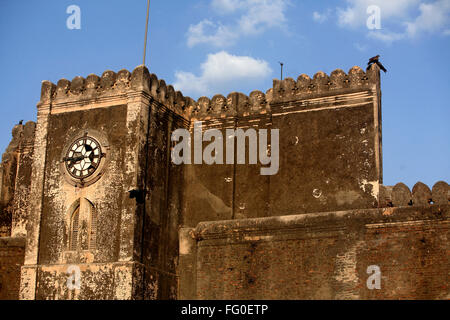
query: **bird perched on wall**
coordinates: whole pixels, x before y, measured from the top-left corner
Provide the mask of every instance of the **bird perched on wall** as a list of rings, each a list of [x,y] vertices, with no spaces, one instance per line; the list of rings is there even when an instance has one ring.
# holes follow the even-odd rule
[[[369,67],[373,64],[377,64],[381,70],[385,72],[386,74],[387,70],[386,69],[379,60],[380,56],[381,55],[377,55],[369,59],[368,66],[367,68],[371,68]]]
[[[20,120],[19,123],[19,125],[22,125],[23,124],[23,120]]]

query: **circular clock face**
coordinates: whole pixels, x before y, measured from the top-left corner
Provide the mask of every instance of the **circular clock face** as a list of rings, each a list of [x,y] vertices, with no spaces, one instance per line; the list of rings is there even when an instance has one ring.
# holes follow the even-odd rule
[[[104,155],[102,152],[101,147],[98,141],[91,137],[86,136],[76,140],[69,148],[64,159],[66,169],[71,176],[77,179],[84,179],[92,175],[98,168],[100,164],[101,160]]]

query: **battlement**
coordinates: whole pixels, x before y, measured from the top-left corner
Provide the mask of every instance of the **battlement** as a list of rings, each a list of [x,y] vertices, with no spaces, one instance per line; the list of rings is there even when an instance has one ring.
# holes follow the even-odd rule
[[[192,99],[188,97],[184,97],[181,92],[175,91],[172,85],[166,85],[165,81],[158,79],[155,74],[150,74],[148,70],[145,66],[139,66],[130,73],[128,70],[123,69],[116,73],[110,70],[105,71],[101,77],[94,74],[90,74],[85,78],[78,76],[71,81],[64,79],[59,80],[56,85],[49,81],[43,81],[39,105],[46,104],[63,104],[73,102],[86,102],[86,101],[125,95],[131,91],[143,91],[153,97],[153,99],[179,114],[188,116],[185,112],[186,107]]]
[[[377,65],[373,65],[365,72],[358,66],[351,67],[347,75],[343,70],[339,69],[334,70],[330,76],[321,71],[315,74],[312,79],[307,75],[303,74],[298,77],[296,82],[293,78],[287,78],[282,80],[276,79],[273,80],[273,87],[265,93],[258,90],[252,91],[249,96],[238,92],[232,92],[226,97],[220,94],[215,95],[211,100],[207,97],[202,97],[195,101],[191,100],[186,104],[189,113],[193,119],[200,119],[221,118],[233,116],[245,116],[255,114],[267,114],[270,110],[270,105],[275,105],[281,103],[320,97],[321,96],[344,94],[351,93],[363,90],[377,90],[380,86],[380,78],[379,74],[380,70]]]
[[[165,81],[150,73],[146,67],[141,65],[134,69],[132,73],[124,69],[116,73],[109,70],[105,71],[101,77],[92,74],[85,78],[78,76],[71,81],[64,79],[59,80],[56,85],[48,81],[43,81],[42,86],[40,104],[53,103],[58,104],[102,98],[125,94],[131,90],[147,92],[156,101],[188,119],[202,120],[269,113],[270,105],[298,100],[302,100],[324,96],[351,93],[363,90],[376,90],[380,84],[379,69],[378,65],[373,65],[365,72],[358,66],[352,67],[347,74],[341,69],[334,70],[329,76],[321,71],[315,74],[312,80],[308,75],[302,74],[297,79],[287,78],[282,80],[274,79],[273,86],[265,93],[258,90],[252,91],[248,96],[239,92],[232,92],[226,96],[217,94],[210,98],[203,96],[196,101],[190,97],[184,96],[180,91],[176,91],[172,85],[167,85]]]
[[[411,191],[404,183],[398,183],[394,186],[386,186],[380,185],[380,190],[379,201],[380,207],[389,207],[412,206],[426,206],[434,204],[445,205],[450,204],[450,187],[445,181],[439,181],[430,189],[428,186],[421,182],[416,183]]]
[[[323,72],[316,73],[312,79],[307,75],[303,74],[298,77],[296,82],[293,78],[287,78],[283,80],[274,80],[273,89],[273,103],[277,103],[303,99],[332,94],[334,95],[367,89],[375,89],[380,87],[380,79],[379,74],[380,70],[378,66],[374,64],[365,73],[360,67],[356,66],[352,67],[347,74],[342,70],[338,69],[334,70],[329,76]]]

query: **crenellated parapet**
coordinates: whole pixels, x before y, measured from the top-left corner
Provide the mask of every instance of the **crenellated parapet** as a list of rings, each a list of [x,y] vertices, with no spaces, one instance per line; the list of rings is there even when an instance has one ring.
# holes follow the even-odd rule
[[[298,77],[296,82],[293,78],[287,78],[282,80],[274,79],[272,88],[265,93],[255,90],[248,96],[242,93],[233,92],[228,95],[226,99],[223,95],[216,95],[212,98],[202,97],[193,102],[192,108],[189,112],[193,119],[199,119],[204,120],[237,116],[261,115],[270,112],[272,105],[294,101],[298,101],[331,95],[348,94],[365,90],[376,90],[379,86],[379,66],[373,65],[365,72],[358,66],[351,68],[347,74],[341,68],[334,71],[329,76],[323,72],[316,73],[312,79],[307,75],[303,74]]]
[[[316,73],[312,79],[307,75],[303,74],[298,77],[297,81],[291,78],[280,80],[274,79],[272,88],[265,93],[255,90],[248,96],[242,93],[233,92],[228,95],[226,99],[221,95],[217,95],[210,99],[206,97],[202,97],[195,101],[191,113],[193,118],[198,119],[205,119],[226,117],[233,116],[244,116],[258,114],[264,114],[270,111],[270,105],[282,102],[287,102],[295,100],[301,100],[319,95],[328,93],[335,94],[358,91],[365,89],[372,89],[374,85],[379,85],[379,70],[377,66],[373,66],[365,72],[360,67],[354,66],[347,74],[343,71],[339,69],[332,72],[330,76],[322,72]]]
[[[116,73],[110,70],[106,71],[100,76],[92,74],[85,78],[78,76],[71,81],[64,79],[59,80],[56,85],[47,80],[42,83],[40,104],[53,104],[57,105],[81,102],[85,103],[91,100],[97,100],[103,98],[122,96],[134,91],[142,91],[147,93],[157,102],[187,119],[198,119],[205,120],[213,118],[223,118],[267,113],[271,96],[271,88],[267,94],[260,91],[254,91],[248,96],[242,93],[235,92],[231,93],[226,97],[218,94],[211,98],[201,97],[196,101],[189,97],[185,97],[180,91],[176,91],[172,85],[167,85],[165,81],[159,78],[154,74],[150,74],[147,68],[139,65],[133,72],[122,70]]]
[[[267,99],[271,94],[266,94],[260,91],[254,90],[256,91],[251,92],[249,96],[239,92],[232,92],[226,97],[222,95],[216,95],[211,99],[204,97],[199,98],[197,101],[192,101],[192,105],[190,109],[191,119],[196,120],[207,120],[217,118],[239,117],[243,117],[251,115],[259,115],[268,113],[270,100]]]
[[[60,79],[56,85],[48,81],[44,81],[42,85],[40,104],[51,104],[61,105],[105,98],[123,96],[130,92],[141,91],[148,93],[154,100],[188,120],[202,120],[259,115],[269,113],[272,105],[322,96],[343,94],[372,89],[379,87],[379,66],[373,65],[365,72],[359,67],[355,66],[346,73],[339,68],[328,75],[323,72],[316,73],[312,79],[308,75],[302,74],[296,80],[289,78],[273,81],[273,87],[265,93],[256,89],[248,95],[234,91],[226,96],[218,94],[211,98],[201,97],[196,101],[189,97],[185,97],[180,91],[176,91],[172,85],[167,85],[165,81],[150,73],[146,67],[141,65],[130,72],[124,69],[117,72],[107,70],[100,76],[93,74],[89,75],[85,78],[78,76],[70,81],[66,79]]]
[[[275,79],[273,83],[273,104],[305,99],[324,95],[337,94],[360,91],[365,89],[369,90],[379,86],[380,77],[379,76],[379,66],[373,65],[365,72],[358,66],[352,67],[347,74],[342,69],[336,69],[329,75],[321,71],[315,74],[312,79],[307,75],[303,74],[298,77],[296,81],[292,78],[288,78],[281,80]]]
[[[154,74],[150,74],[148,70],[145,66],[139,66],[131,72],[124,69],[117,72],[106,70],[100,77],[94,74],[90,74],[85,78],[78,76],[70,81],[66,79],[60,79],[56,85],[48,81],[43,81],[39,105],[51,104],[57,106],[74,104],[79,103],[85,104],[91,101],[99,102],[102,99],[111,99],[121,97],[125,97],[129,94],[135,92],[144,92],[151,96],[153,100],[180,115],[188,117],[187,111],[189,107],[194,105],[193,100],[188,97],[184,97],[180,91],[176,91],[172,85],[167,85],[164,80],[160,79]]]
[[[381,185],[380,188],[379,201],[380,207],[389,207],[412,206],[425,206],[433,204],[445,205],[450,203],[450,187],[445,181],[439,181],[430,189],[428,186],[421,182],[415,184],[411,191],[404,183],[398,183],[394,186],[387,186]]]

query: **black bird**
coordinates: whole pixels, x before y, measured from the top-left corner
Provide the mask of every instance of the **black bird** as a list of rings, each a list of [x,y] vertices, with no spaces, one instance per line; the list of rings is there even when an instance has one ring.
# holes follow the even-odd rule
[[[19,123],[19,125],[22,125],[23,124],[23,120],[20,120]]]
[[[386,69],[379,60],[380,56],[381,55],[376,55],[378,56],[375,56],[369,59],[368,65],[367,69],[368,67],[369,69],[372,64],[376,64],[378,65],[380,69],[386,73],[387,71]]]
[[[377,55],[369,59],[368,65],[372,64],[378,61],[379,61],[380,55]]]

